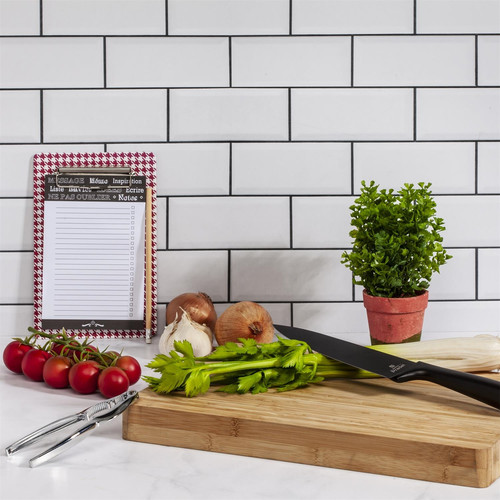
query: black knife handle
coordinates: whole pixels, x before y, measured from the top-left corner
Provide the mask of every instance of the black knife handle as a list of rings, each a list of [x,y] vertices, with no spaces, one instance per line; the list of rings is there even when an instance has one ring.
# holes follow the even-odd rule
[[[412,380],[424,380],[432,382],[448,388],[482,402],[495,408],[500,409],[500,382],[481,376],[449,369],[417,361],[415,369],[392,379],[397,382],[404,382]]]

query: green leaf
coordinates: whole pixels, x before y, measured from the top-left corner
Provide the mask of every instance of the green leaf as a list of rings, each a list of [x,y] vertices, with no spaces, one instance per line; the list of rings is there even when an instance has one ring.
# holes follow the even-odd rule
[[[234,384],[229,384],[218,388],[217,391],[218,392],[224,392],[228,393],[235,394],[238,392],[238,384],[236,383]]]
[[[186,340],[181,340],[183,341],[174,341],[174,345],[175,351],[176,351],[182,354],[187,358],[194,359],[194,355],[192,346],[190,342]]]
[[[261,381],[262,377],[262,371],[258,371],[249,375],[243,376],[238,379],[238,393],[246,393],[252,389]]]
[[[209,373],[204,371],[201,369],[196,369],[191,372],[185,383],[185,390],[186,396],[191,397],[207,392],[210,386],[210,377]]]

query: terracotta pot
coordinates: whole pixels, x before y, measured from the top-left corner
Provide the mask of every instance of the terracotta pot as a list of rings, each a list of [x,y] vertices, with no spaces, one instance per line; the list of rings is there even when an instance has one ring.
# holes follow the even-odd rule
[[[424,313],[428,303],[428,291],[426,290],[419,294],[413,297],[403,298],[392,298],[380,297],[369,295],[364,289],[363,294],[363,301],[367,312],[371,341],[372,345],[420,341],[424,317]]]

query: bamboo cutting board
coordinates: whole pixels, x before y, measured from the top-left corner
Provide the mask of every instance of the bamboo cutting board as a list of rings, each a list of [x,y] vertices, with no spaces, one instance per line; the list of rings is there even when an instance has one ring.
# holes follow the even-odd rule
[[[387,380],[374,379],[370,380],[333,380],[290,392],[237,395],[211,391],[204,395],[189,399],[180,393],[164,396],[145,389],[123,417],[123,437],[128,440],[308,464],[474,487],[487,487],[500,476],[500,411],[437,385],[424,382],[395,383]],[[492,378],[500,381],[500,375],[492,374]]]

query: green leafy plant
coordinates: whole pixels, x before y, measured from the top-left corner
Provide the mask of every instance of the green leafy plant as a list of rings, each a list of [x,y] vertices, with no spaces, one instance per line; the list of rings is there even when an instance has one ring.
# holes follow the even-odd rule
[[[436,216],[436,204],[431,194],[430,183],[406,184],[397,193],[392,189],[380,189],[373,180],[368,184],[362,180],[361,194],[350,208],[351,212],[351,225],[355,228],[348,233],[354,240],[352,250],[343,252],[341,262],[353,272],[353,283],[363,286],[370,295],[388,297],[407,297],[414,296],[429,287],[432,274],[438,270],[451,257],[442,246],[443,239],[440,233],[445,230],[442,219]]]

